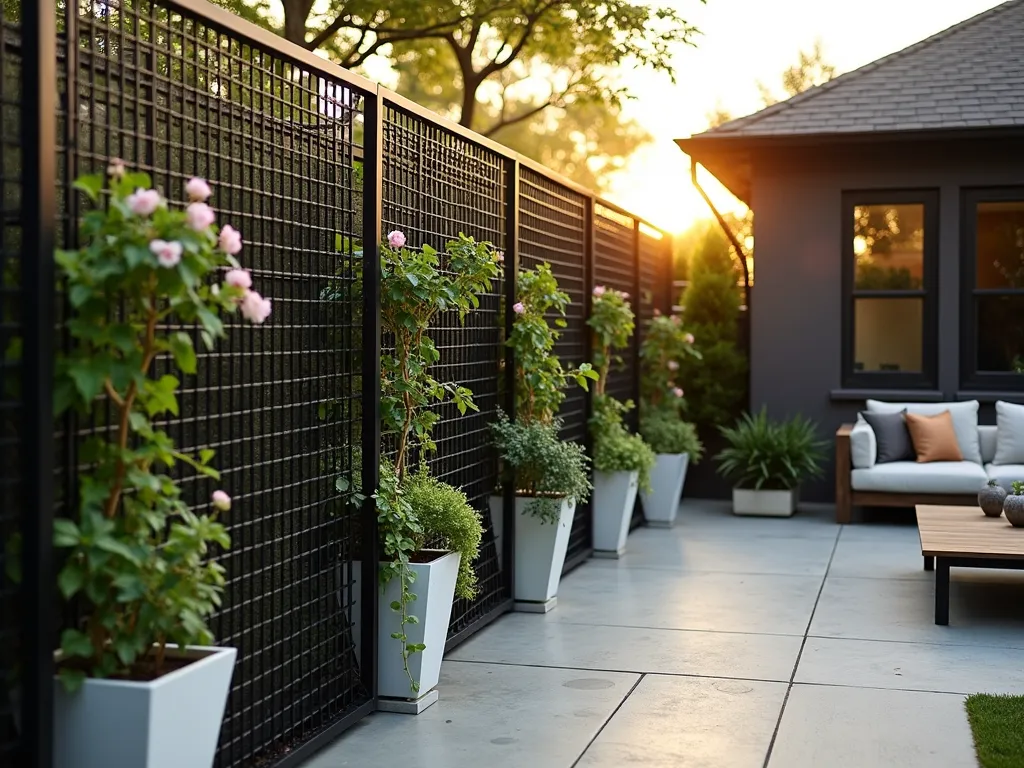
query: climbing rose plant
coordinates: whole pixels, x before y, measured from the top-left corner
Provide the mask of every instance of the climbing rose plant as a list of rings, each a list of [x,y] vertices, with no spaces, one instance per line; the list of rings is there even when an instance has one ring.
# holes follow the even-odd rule
[[[657,314],[648,323],[640,349],[641,375],[641,390],[644,407],[678,412],[683,404],[684,391],[680,379],[680,365],[689,358],[701,360],[701,353],[694,347],[695,337],[684,329],[678,316],[671,317]]]
[[[74,183],[97,206],[83,217],[80,249],[55,254],[73,316],[67,323],[72,345],[56,360],[55,412],[112,413],[112,430],[91,436],[82,447],[81,460],[90,469],[79,477],[79,503],[74,515],[55,521],[53,542],[66,553],[57,581],[63,598],[78,601],[85,615],[82,625],[62,632],[60,678],[73,691],[88,677],[150,679],[162,673],[167,643],[208,645],[214,641],[206,621],[220,603],[225,581],[223,567],[209,557],[213,546],[227,548],[231,541],[218,516],[231,508],[231,498],[224,490],[214,490],[207,510],[190,510],[175,479],[165,472],[180,462],[216,481],[220,474],[209,464],[215,452],[204,448],[196,456],[180,451],[154,419],[179,416],[179,377],[170,372],[153,376],[154,363],[166,361],[166,370],[195,375],[198,361],[191,334],[180,328],[195,326],[207,350],[225,333],[220,315],[238,311],[253,324],[263,323],[271,313],[271,302],[252,289],[251,275],[235,260],[242,248],[241,234],[229,225],[215,227],[216,214],[207,202],[213,192],[203,179],[191,179],[185,186],[186,206],[171,206],[143,173],[126,173],[122,162],[113,160],[106,175],[84,175]]]

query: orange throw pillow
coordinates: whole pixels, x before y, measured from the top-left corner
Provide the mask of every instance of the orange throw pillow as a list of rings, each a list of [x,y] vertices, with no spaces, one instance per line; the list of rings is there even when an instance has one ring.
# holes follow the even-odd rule
[[[950,411],[944,411],[934,416],[906,413],[905,419],[917,457],[917,462],[962,461],[963,457],[958,444]]]

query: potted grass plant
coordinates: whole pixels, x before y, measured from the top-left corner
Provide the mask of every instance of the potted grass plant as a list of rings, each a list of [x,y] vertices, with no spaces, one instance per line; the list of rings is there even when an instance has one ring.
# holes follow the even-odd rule
[[[650,474],[655,462],[655,455],[639,435],[632,434],[625,428],[624,417],[634,406],[632,401],[621,402],[607,394],[608,377],[614,364],[622,364],[617,351],[627,346],[634,330],[634,315],[628,302],[628,294],[597,285],[593,291],[592,310],[587,322],[592,332],[594,360],[598,373],[589,428],[593,442],[594,486],[592,507],[594,522],[593,541],[596,555],[617,557],[623,554],[638,488],[650,489]]]
[[[739,515],[789,517],[795,512],[799,485],[803,480],[821,476],[825,443],[817,439],[815,423],[799,416],[779,422],[768,419],[766,409],[762,408],[757,414],[744,414],[734,427],[721,427],[720,431],[728,444],[716,457],[721,473],[733,481],[733,513]]]
[[[694,347],[694,336],[683,329],[679,318],[657,314],[650,320],[640,350],[641,372],[641,391],[640,434],[655,453],[656,459],[651,472],[650,489],[641,489],[641,502],[647,524],[656,527],[671,527],[676,518],[689,464],[699,462],[703,449],[694,425],[683,420],[683,411],[685,407],[684,392],[678,381],[681,364],[691,358],[700,360],[700,354]]]
[[[197,358],[191,334],[178,329],[194,325],[208,350],[225,333],[220,315],[239,311],[254,324],[266,321],[272,304],[253,289],[250,275],[234,258],[243,247],[239,233],[227,224],[218,230],[213,209],[206,202],[213,192],[205,181],[193,178],[186,184],[187,207],[171,206],[144,174],[126,172],[121,162],[113,160],[106,175],[86,175],[74,183],[96,206],[82,218],[82,248],[55,254],[73,316],[66,325],[72,342],[55,364],[55,411],[112,416],[112,428],[89,436],[79,454],[88,469],[79,476],[79,504],[68,517],[55,520],[54,541],[63,561],[57,580],[62,599],[74,602],[77,621],[61,633],[55,685],[54,764],[59,768],[212,766],[237,650],[215,647],[206,621],[221,602],[226,574],[214,555],[231,544],[220,515],[230,510],[232,500],[224,490],[214,490],[209,502],[190,506],[171,467],[183,465],[200,477],[219,479],[210,448],[193,455],[179,450],[155,419],[178,416],[178,373],[196,374]],[[166,361],[164,375],[152,376],[156,361]]]
[[[515,318],[507,345],[515,351],[515,422],[503,417],[492,429],[503,467],[503,482],[515,484],[515,540],[514,597],[520,610],[547,611],[554,607],[576,506],[586,501],[590,492],[587,457],[581,445],[560,438],[561,422],[555,417],[569,387],[574,382],[584,388],[598,375],[588,363],[565,369],[553,351],[559,335],[548,320],[553,317],[556,327],[563,326],[569,296],[560,290],[548,263],[534,269],[520,271],[517,277],[517,301],[513,308]],[[491,498],[491,512],[500,564],[503,558],[500,534],[503,524],[504,498],[497,494]]]

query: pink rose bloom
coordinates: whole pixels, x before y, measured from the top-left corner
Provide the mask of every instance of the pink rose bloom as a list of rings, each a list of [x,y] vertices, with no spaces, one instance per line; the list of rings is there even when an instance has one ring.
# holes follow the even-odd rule
[[[674,360],[670,360],[667,364],[668,369],[671,371],[677,371],[679,368],[679,363]]]
[[[523,314],[525,311],[525,305],[521,302],[517,302],[513,307],[513,311],[517,314]]]
[[[687,333],[684,338],[686,342],[686,343],[691,345],[695,342],[695,338],[692,333]]]
[[[598,298],[604,295],[606,288],[603,286],[595,286],[593,290],[593,296]]]
[[[230,510],[232,501],[230,496],[222,490],[215,490],[212,495],[212,503],[215,508],[220,511],[226,511]]]
[[[149,216],[159,207],[161,200],[160,194],[154,189],[143,190],[139,189],[125,199],[130,210],[137,215],[144,216]]]
[[[119,158],[112,158],[107,168],[107,174],[114,179],[121,179],[125,173],[125,163]]]
[[[252,285],[251,273],[247,270],[239,269],[231,269],[226,273],[225,281],[228,285],[246,290],[250,289]]]
[[[201,178],[193,177],[185,184],[185,191],[189,199],[196,202],[204,202],[212,195],[212,191],[207,182]]]
[[[656,308],[653,311],[653,315],[656,317],[660,316],[661,314],[660,310]]]
[[[626,292],[621,292],[621,298],[625,300],[628,300],[630,295]]]
[[[215,220],[215,215],[213,209],[206,204],[201,202],[194,202],[186,207],[186,218],[188,226],[196,231],[203,231],[213,224]]]
[[[149,247],[152,253],[156,254],[159,264],[163,267],[168,268],[172,268],[176,266],[180,263],[183,250],[182,244],[177,241],[167,241],[156,239],[151,241]]]
[[[242,248],[242,239],[240,233],[230,225],[225,225],[221,230],[219,235],[218,242],[219,248],[224,252],[230,255],[237,255]]]
[[[242,300],[241,305],[241,310],[242,314],[246,319],[255,324],[262,324],[271,313],[271,303],[269,299],[264,299],[260,294],[255,291],[249,291]]]
[[[403,232],[396,230],[388,234],[387,238],[389,245],[393,248],[401,248],[405,246],[406,242],[406,238]]]
[[[499,251],[495,253],[495,258],[496,262],[501,263],[505,262],[504,261],[504,256],[503,252]]]
[[[684,392],[681,388],[677,387],[673,390],[673,394],[678,398],[682,398],[684,396]]]

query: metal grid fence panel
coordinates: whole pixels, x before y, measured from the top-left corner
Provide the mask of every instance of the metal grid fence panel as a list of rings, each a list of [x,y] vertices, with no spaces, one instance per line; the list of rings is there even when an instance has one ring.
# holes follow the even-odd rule
[[[252,327],[235,317],[213,353],[206,351],[193,327],[200,374],[182,378],[180,416],[166,427],[181,449],[214,448],[223,486],[235,500],[227,521],[234,546],[220,558],[229,575],[224,604],[212,624],[219,643],[239,650],[216,764],[222,767],[268,765],[340,720],[371,696],[361,684],[352,631],[358,601],[352,585],[353,558],[358,550],[358,514],[335,484],[343,476],[352,489],[358,433],[358,312],[351,249],[361,236],[356,200],[353,129],[360,119],[361,95],[348,86],[173,8],[142,0],[72,5],[61,72],[59,146],[65,239],[72,241],[80,203],[66,185],[77,173],[101,170],[112,156],[152,175],[154,186],[180,202],[184,181],[194,174],[210,180],[219,222],[233,224],[246,240],[240,258],[253,275],[254,287],[273,301],[274,312],[264,327]],[[207,505],[212,481],[179,473],[189,503]],[[74,452],[65,453],[65,478],[74,476]],[[167,361],[158,361],[156,375],[166,372]]]
[[[405,233],[410,247],[427,244],[440,251],[461,233],[492,244],[501,251],[506,247],[507,161],[503,156],[476,144],[430,120],[385,100],[383,147],[383,220],[385,232],[397,228]],[[470,313],[461,325],[456,312],[445,313],[430,334],[441,356],[432,373],[438,381],[457,383],[472,390],[479,411],[460,415],[454,405],[446,403],[437,408],[441,418],[433,434],[438,450],[428,458],[433,475],[465,492],[472,506],[479,511],[487,532],[474,568],[478,579],[478,595],[473,601],[457,600],[452,609],[449,638],[465,636],[510,600],[508,582],[498,564],[488,502],[498,484],[498,465],[489,427],[496,419],[501,405],[498,385],[504,352],[500,343],[503,320],[500,312],[502,286],[499,280],[481,300],[479,309]]]
[[[590,199],[528,168],[521,168],[520,183],[518,249],[522,268],[528,269],[547,262],[559,283],[559,287],[571,297],[566,313],[567,328],[562,329],[555,349],[563,364],[568,367],[589,359],[587,344],[586,303],[588,290],[586,270],[587,212]],[[583,444],[587,438],[587,395],[581,387],[571,385],[559,413],[564,422],[562,437]],[[566,558],[566,569],[573,567],[591,552],[592,522],[590,509],[589,504],[577,506]]]

